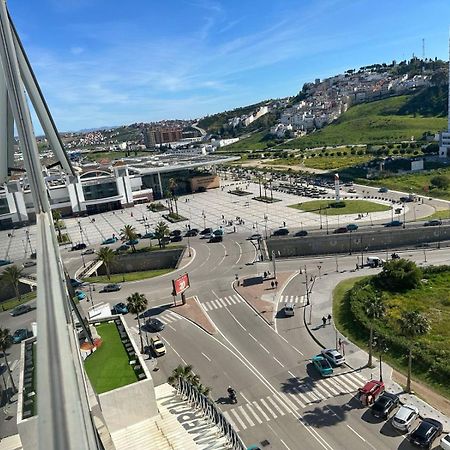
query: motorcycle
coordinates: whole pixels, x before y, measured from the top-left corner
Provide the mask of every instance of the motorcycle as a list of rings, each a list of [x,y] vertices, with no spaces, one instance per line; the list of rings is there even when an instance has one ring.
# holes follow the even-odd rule
[[[396,253],[392,253],[391,255],[391,259],[400,259],[400,256]]]
[[[237,399],[236,392],[232,389],[228,389],[228,396],[230,403],[235,404],[237,403]]]

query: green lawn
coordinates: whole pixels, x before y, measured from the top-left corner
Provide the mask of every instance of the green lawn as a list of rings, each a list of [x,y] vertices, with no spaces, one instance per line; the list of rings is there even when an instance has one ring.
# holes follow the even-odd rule
[[[339,208],[327,208],[328,204],[333,203],[331,200],[314,200],[294,205],[289,205],[289,207],[300,210],[304,212],[312,212],[320,215],[320,208],[322,208],[321,214],[325,214],[325,208],[327,215],[335,215],[354,214],[370,212],[390,211],[390,206],[365,200],[345,200],[345,207]]]
[[[313,157],[305,159],[304,163],[306,167],[324,170],[335,170],[362,164],[369,161],[373,159],[372,155],[347,155],[343,156],[321,156]]]
[[[450,208],[446,210],[440,210],[436,211],[432,214],[428,216],[421,219],[421,220],[425,220],[440,219],[445,220],[450,219]]]
[[[225,152],[237,150],[243,150],[247,151],[254,150],[263,149],[267,148],[268,143],[270,146],[275,145],[275,141],[263,139],[267,135],[267,131],[262,132],[258,132],[253,134],[247,138],[225,147],[224,147],[223,151]]]
[[[32,291],[22,295],[20,301],[16,298],[4,301],[0,303],[0,311],[6,311],[12,309],[21,304],[27,303],[35,298],[36,298],[36,291]]]
[[[103,323],[96,327],[98,333],[103,341],[101,346],[91,355],[85,361],[85,369],[96,393],[99,394],[136,382],[138,379],[133,368],[129,363],[129,359],[121,340],[115,323]]]
[[[118,283],[132,281],[136,281],[156,277],[168,273],[172,272],[175,268],[170,268],[166,269],[158,269],[146,271],[123,273],[125,274],[112,274],[109,280],[106,275],[100,276],[96,276],[85,278],[84,281],[98,283]]]
[[[436,352],[447,352],[450,347],[450,329],[448,325],[450,318],[450,296],[448,288],[450,276],[450,272],[429,275],[428,282],[422,284],[419,288],[413,289],[405,293],[390,293],[383,290],[383,298],[387,311],[385,317],[378,322],[379,329],[389,330],[398,330],[398,320],[405,311],[412,310],[418,310],[427,316],[431,324],[431,331],[426,335],[418,338],[418,344],[424,351],[428,348]],[[333,292],[333,315],[337,329],[344,335],[361,348],[367,349],[368,332],[354,317],[346,294],[353,286],[358,281],[366,277],[357,277],[338,283]],[[450,399],[450,384],[440,382],[433,378],[433,373],[415,368],[413,363],[413,377],[428,385],[446,397]],[[407,368],[407,359],[403,353],[399,354],[389,350],[384,357],[387,362],[401,372],[406,374]]]

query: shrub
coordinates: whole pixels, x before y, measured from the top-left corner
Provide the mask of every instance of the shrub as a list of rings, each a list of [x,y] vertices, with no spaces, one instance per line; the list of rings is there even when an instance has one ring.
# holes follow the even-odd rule
[[[411,261],[404,259],[399,259],[397,260],[392,260],[387,262],[383,265],[383,269],[375,278],[375,283],[381,288],[390,291],[403,291],[419,287],[422,276],[422,272],[413,261]]]
[[[450,183],[449,179],[445,176],[441,175],[433,176],[430,180],[431,185],[436,188],[439,189],[447,189],[450,184]]]

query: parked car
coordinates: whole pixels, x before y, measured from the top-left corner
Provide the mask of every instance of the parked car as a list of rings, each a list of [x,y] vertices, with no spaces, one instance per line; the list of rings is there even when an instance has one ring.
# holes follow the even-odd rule
[[[321,351],[322,355],[333,364],[336,366],[340,366],[344,364],[345,362],[345,358],[340,352],[335,349],[325,349]]]
[[[173,237],[172,235],[171,242],[181,242],[183,239],[184,238],[180,235],[174,235]]]
[[[28,304],[24,304],[16,307],[10,312],[10,315],[14,317],[17,316],[24,314],[32,310],[31,306],[27,305]]]
[[[87,248],[87,245],[84,243],[79,243],[77,244],[73,246],[72,245],[71,251],[75,251],[82,250]]]
[[[120,302],[113,306],[112,310],[114,314],[126,314],[128,313],[128,309],[126,304],[122,302]]]
[[[158,332],[162,331],[165,327],[164,323],[162,323],[159,319],[155,318],[151,318],[146,321],[146,327],[151,331]]]
[[[348,231],[355,231],[359,229],[357,228],[359,228],[357,224],[355,224],[351,223],[353,224],[348,224],[346,227]]]
[[[424,226],[437,226],[442,225],[442,221],[438,219],[433,219],[435,220],[430,220],[424,223]]]
[[[170,236],[180,236],[181,234],[181,230],[177,229],[174,230],[173,229],[170,233]]]
[[[292,303],[286,303],[284,307],[284,314],[286,317],[290,317],[295,315],[294,304]]]
[[[142,239],[153,239],[155,238],[155,234],[154,233],[149,231],[150,232],[145,233],[142,237]]]
[[[213,230],[212,228],[207,228],[203,229],[200,233],[200,235],[212,234]]]
[[[440,447],[445,450],[450,450],[450,434],[448,434],[444,436],[441,438],[440,444]]]
[[[397,395],[386,392],[384,392],[374,403],[371,407],[371,412],[374,417],[386,420],[391,412],[398,407],[399,403],[399,398]]]
[[[118,240],[116,237],[113,237],[105,239],[102,243],[102,245],[106,245],[113,244]]]
[[[417,418],[419,413],[418,408],[412,405],[403,405],[397,412],[393,417],[391,421],[393,427],[401,431],[408,431]]]
[[[333,369],[327,359],[321,355],[317,355],[312,358],[312,362],[313,364],[319,372],[321,376],[325,377],[330,376],[333,374]]]
[[[224,230],[219,228],[220,229],[217,229],[213,231],[213,235],[218,236],[223,236],[224,234]]]
[[[199,232],[193,229],[188,230],[185,234],[185,237],[192,237],[197,236],[198,233]]]
[[[116,252],[126,251],[130,249],[130,246],[126,244],[123,244],[119,246],[116,250]]]
[[[357,192],[355,188],[350,188],[349,190],[348,188],[348,193],[356,193]]]
[[[22,329],[17,329],[12,336],[12,342],[15,344],[21,343],[23,340],[28,338],[31,334],[31,333],[28,329],[20,328]]]
[[[372,268],[381,267],[385,262],[385,260],[375,256],[370,256],[368,257],[367,258],[367,265],[371,267]],[[395,259],[394,257],[393,259]]]
[[[262,239],[262,235],[258,233],[254,233],[256,234],[252,234],[248,239],[249,240],[258,240]]]
[[[223,240],[223,236],[221,235],[211,235],[211,236],[208,241],[209,243],[213,243],[222,242]]]
[[[403,222],[399,220],[394,220],[390,222],[389,222],[384,225],[386,227],[395,227],[402,226]]]
[[[308,232],[305,230],[301,230],[297,232],[293,235],[296,237],[303,237],[308,235]]]
[[[378,191],[380,193],[387,193],[388,191],[389,190],[385,187],[381,187]]]
[[[76,288],[82,286],[83,284],[82,282],[76,279],[70,279],[70,283],[73,288]]]
[[[86,298],[86,294],[82,291],[75,291],[75,295],[78,300],[80,301]]]
[[[22,265],[23,268],[27,268],[31,267],[36,266],[36,261],[32,260],[28,260],[30,261],[25,261]]]
[[[347,233],[348,231],[347,227],[340,227],[336,229],[332,232],[335,234]]]
[[[132,239],[126,242],[126,244],[130,246],[135,245],[136,245],[140,242],[139,241],[138,239]]]
[[[289,230],[286,228],[279,228],[273,232],[272,236],[285,236],[289,234]]]
[[[370,406],[377,400],[379,396],[383,394],[385,390],[385,386],[383,382],[378,380],[369,380],[363,387],[358,389],[358,398],[364,406]]]
[[[84,255],[88,255],[96,253],[95,252],[95,250],[91,248],[89,248],[85,250],[80,254]]]
[[[416,445],[423,448],[430,449],[435,439],[442,434],[443,428],[443,424],[435,419],[429,418],[424,418],[416,429],[410,434],[409,439],[412,445]]]
[[[0,266],[2,266],[7,265],[12,263],[12,261],[7,259],[0,259]]]
[[[166,353],[166,349],[164,344],[158,336],[152,336],[150,340],[150,345],[156,356],[161,356],[165,354]]]
[[[108,284],[104,286],[103,291],[104,292],[113,292],[118,291],[121,289],[121,285],[119,284]]]

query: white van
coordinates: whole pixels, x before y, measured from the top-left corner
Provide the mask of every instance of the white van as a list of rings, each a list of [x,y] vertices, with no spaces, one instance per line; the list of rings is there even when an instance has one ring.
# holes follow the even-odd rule
[[[371,256],[367,257],[367,265],[368,265],[373,268],[377,267],[381,267],[385,262],[385,260],[375,256]]]
[[[286,317],[290,316],[294,316],[294,305],[291,303],[286,303],[284,307],[284,313]]]

